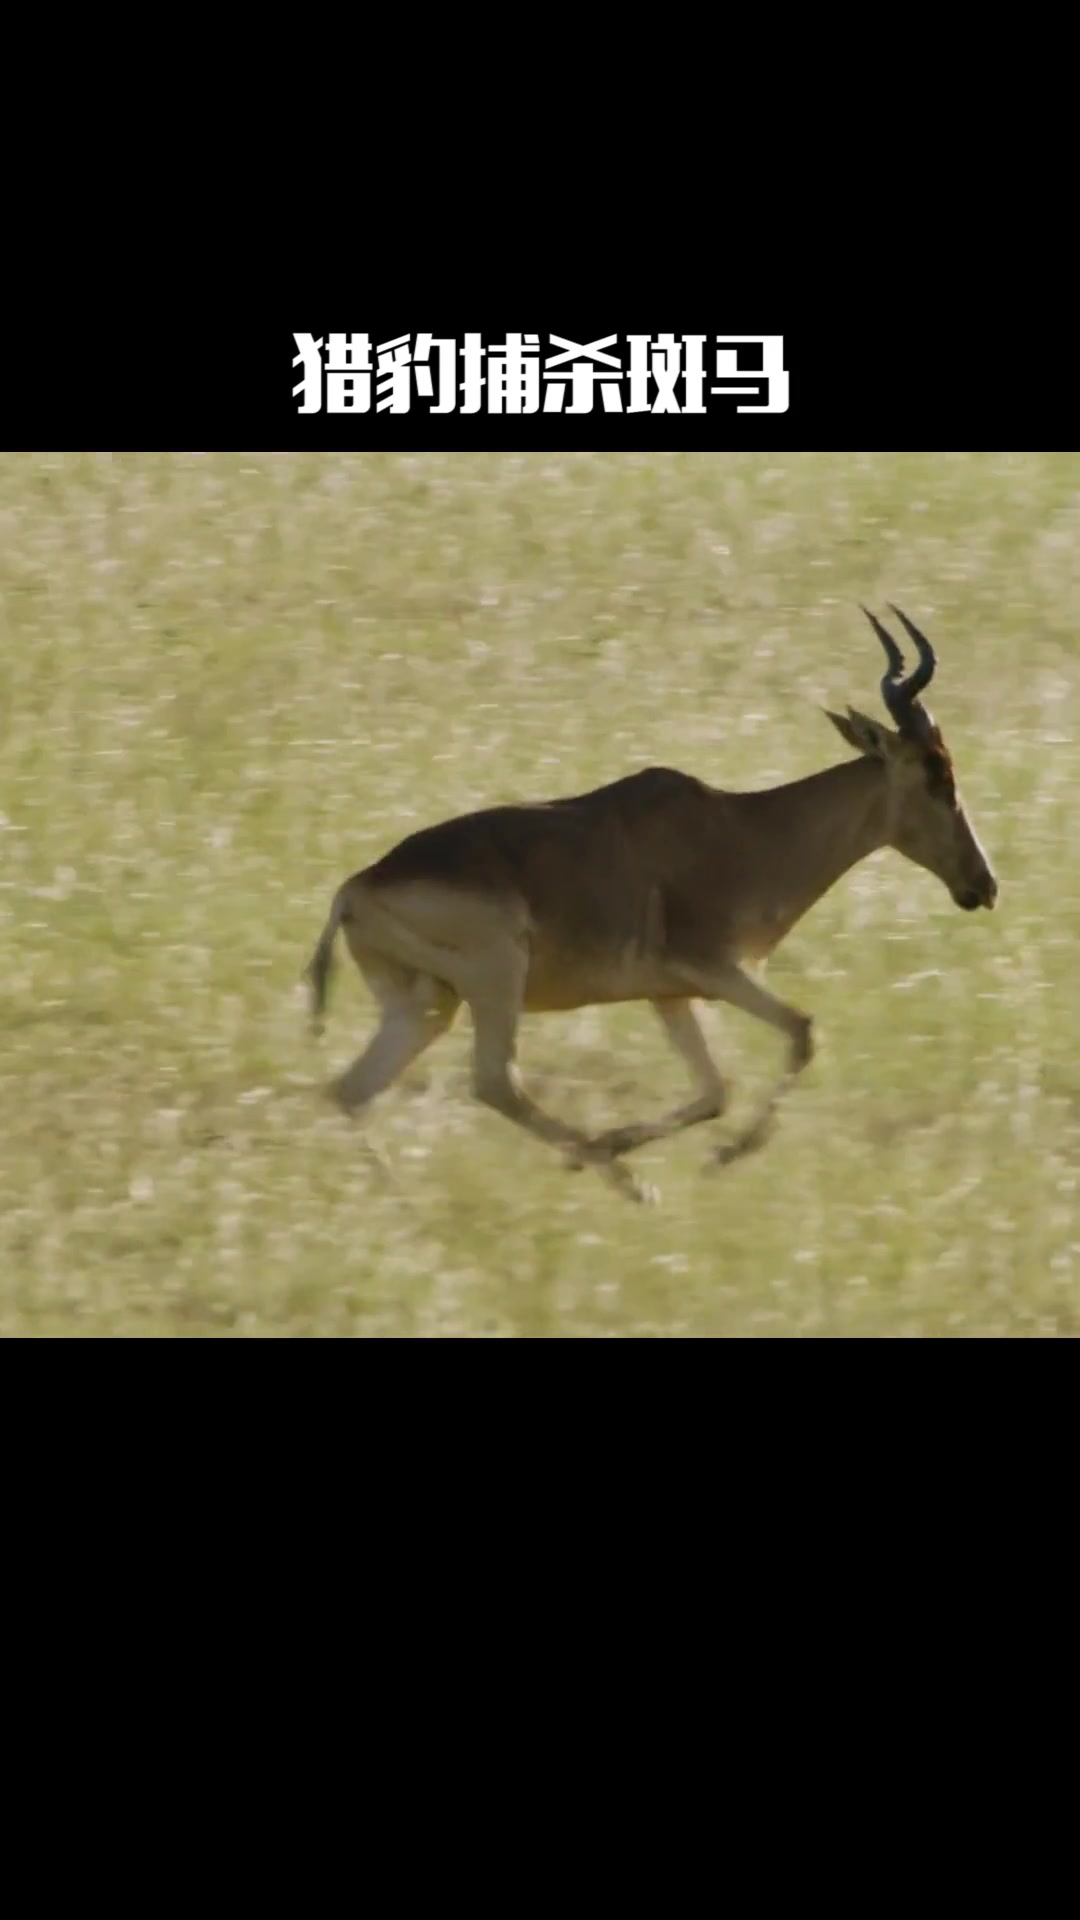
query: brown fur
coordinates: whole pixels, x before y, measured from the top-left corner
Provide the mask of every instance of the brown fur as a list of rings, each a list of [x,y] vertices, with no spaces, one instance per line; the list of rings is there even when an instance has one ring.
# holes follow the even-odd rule
[[[342,927],[353,957],[383,1008],[383,1025],[335,1090],[348,1112],[363,1107],[450,1024],[463,1000],[474,1017],[474,1090],[487,1104],[583,1161],[605,1165],[628,1193],[639,1191],[615,1160],[631,1148],[722,1112],[726,1093],[693,1013],[694,999],[725,1001],[776,1027],[789,1041],[788,1071],[762,1116],[723,1157],[761,1144],[779,1093],[812,1057],[811,1021],[748,976],[745,966],[765,960],[813,905],[859,860],[888,845],[937,875],[961,904],[993,904],[997,885],[960,804],[950,754],[925,714],[918,739],[850,711],[828,717],[860,757],[768,791],[730,792],[668,767],[651,767],[576,796],[486,808],[418,830],[340,888],[309,971],[316,1017],[322,1016],[334,937]],[[699,1084],[699,1098],[657,1124],[618,1129],[594,1141],[538,1109],[520,1087],[513,1062],[521,1014],[648,999]]]

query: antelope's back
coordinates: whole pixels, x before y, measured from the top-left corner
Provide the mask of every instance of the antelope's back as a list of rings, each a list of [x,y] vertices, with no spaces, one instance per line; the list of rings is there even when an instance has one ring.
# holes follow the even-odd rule
[[[582,794],[539,803],[495,806],[450,819],[412,833],[364,873],[365,884],[377,891],[420,882],[435,883],[476,895],[522,901],[536,931],[578,949],[620,947],[636,937],[655,910],[657,891],[678,901],[693,886],[724,798],[695,778],[668,768],[649,768]]]

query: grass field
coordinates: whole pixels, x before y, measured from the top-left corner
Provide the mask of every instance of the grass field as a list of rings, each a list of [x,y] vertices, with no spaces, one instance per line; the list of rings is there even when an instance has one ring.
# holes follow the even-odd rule
[[[0,1334],[21,1335],[1074,1335],[1080,1331],[1080,876],[1072,814],[1080,734],[1080,454],[1021,453],[653,455],[0,454]],[[371,1003],[351,965],[338,967],[325,1042],[310,1042],[297,984],[338,882],[420,823],[499,799],[567,794],[656,761],[738,788],[776,783],[845,757],[821,704],[877,711],[881,660],[855,601],[897,601],[925,625],[940,654],[932,704],[1003,889],[996,915],[960,915],[938,883],[887,852],[856,869],[797,929],[769,968],[769,984],[816,1015],[818,1050],[766,1152],[721,1173],[702,1171],[728,1120],[642,1152],[634,1165],[664,1196],[657,1210],[635,1208],[468,1098],[468,1018],[352,1131],[319,1092],[368,1035]],[[530,1019],[523,1028],[523,1073],[548,1108],[598,1127],[651,1116],[686,1097],[680,1067],[643,1006]],[[781,1063],[778,1039],[731,1010],[711,1009],[705,1025],[737,1084],[736,1121]]]

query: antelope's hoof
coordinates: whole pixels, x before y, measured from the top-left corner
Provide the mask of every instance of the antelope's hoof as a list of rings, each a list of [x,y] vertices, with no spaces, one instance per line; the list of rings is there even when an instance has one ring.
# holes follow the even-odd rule
[[[351,1098],[346,1076],[341,1076],[329,1082],[324,1089],[324,1097],[337,1111],[349,1120],[355,1119],[358,1109],[356,1103]]]
[[[660,1205],[662,1197],[659,1188],[640,1181],[615,1161],[607,1163],[601,1170],[622,1196],[636,1204],[653,1207]]]
[[[795,1071],[801,1071],[813,1060],[816,1049],[812,1017],[802,1015],[802,1024],[798,1034],[793,1043],[792,1054],[792,1066]]]
[[[633,1126],[628,1126],[623,1128],[613,1129],[595,1137],[590,1143],[595,1158],[602,1162],[614,1160],[646,1143],[650,1136],[647,1131]]]
[[[626,1198],[638,1204],[651,1206],[660,1204],[661,1194],[656,1187],[639,1181],[614,1155],[607,1143],[608,1136],[604,1136],[598,1141],[590,1141],[582,1147],[569,1149],[562,1160],[566,1171],[580,1172],[588,1168],[596,1172]]]
[[[717,1148],[706,1163],[706,1168],[724,1167],[761,1149],[771,1139],[777,1125],[773,1116],[766,1116],[735,1141],[724,1144]]]
[[[616,1154],[610,1144],[611,1136],[601,1135],[568,1149],[564,1157],[564,1165],[568,1171],[579,1172],[587,1168],[603,1168],[610,1165]]]

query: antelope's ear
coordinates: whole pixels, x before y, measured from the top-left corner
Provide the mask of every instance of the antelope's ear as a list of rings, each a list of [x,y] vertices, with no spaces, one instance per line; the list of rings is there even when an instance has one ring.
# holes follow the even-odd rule
[[[888,730],[866,716],[849,707],[847,716],[842,716],[825,709],[826,715],[848,745],[864,755],[885,759],[888,753]]]

